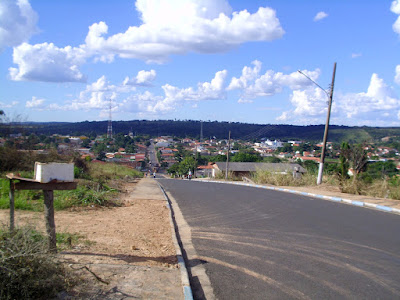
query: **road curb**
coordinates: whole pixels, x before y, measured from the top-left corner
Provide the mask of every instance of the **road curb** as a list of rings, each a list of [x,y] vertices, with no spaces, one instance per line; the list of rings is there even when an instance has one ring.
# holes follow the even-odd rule
[[[178,261],[179,268],[181,272],[181,279],[183,292],[185,300],[193,300],[193,295],[192,290],[190,284],[189,277],[187,269],[182,253],[182,249],[178,242],[177,231],[177,226],[174,220],[174,215],[172,207],[171,202],[161,184],[157,182],[158,185],[162,192],[164,196],[166,201],[166,205],[169,211],[170,217],[170,222],[173,242],[176,250],[176,254]]]
[[[387,206],[371,203],[359,201],[342,198],[336,197],[317,194],[304,192],[300,191],[283,188],[254,184],[238,182],[230,182],[211,180],[205,180],[191,179],[198,182],[208,182],[226,184],[230,184],[246,186],[265,189],[273,190],[292,193],[302,195],[323,199],[336,202],[339,202],[355,206],[375,209],[383,212],[387,212],[396,214],[400,214],[400,209],[395,208]]]

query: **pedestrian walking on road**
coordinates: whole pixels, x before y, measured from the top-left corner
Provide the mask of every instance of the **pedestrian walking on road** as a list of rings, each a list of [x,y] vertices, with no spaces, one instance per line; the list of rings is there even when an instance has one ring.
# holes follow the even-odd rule
[[[153,178],[156,178],[156,172],[153,173]]]

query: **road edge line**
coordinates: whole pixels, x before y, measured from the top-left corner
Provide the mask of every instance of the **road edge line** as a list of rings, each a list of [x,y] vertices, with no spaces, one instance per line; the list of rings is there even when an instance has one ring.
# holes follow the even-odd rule
[[[181,272],[181,276],[182,288],[185,300],[193,300],[193,295],[192,290],[190,284],[189,277],[186,265],[182,253],[182,249],[178,242],[178,239],[176,230],[176,226],[174,222],[172,208],[170,200],[161,184],[157,182],[158,185],[163,194],[166,201],[166,205],[169,211],[170,219],[171,232],[172,238],[176,251],[176,255],[178,260],[178,264]]]

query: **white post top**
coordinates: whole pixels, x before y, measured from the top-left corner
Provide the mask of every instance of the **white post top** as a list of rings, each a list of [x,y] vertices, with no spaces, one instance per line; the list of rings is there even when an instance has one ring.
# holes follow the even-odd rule
[[[61,182],[74,182],[74,163],[45,163],[35,162],[35,166],[34,175],[35,180],[42,183],[47,183],[54,180]]]

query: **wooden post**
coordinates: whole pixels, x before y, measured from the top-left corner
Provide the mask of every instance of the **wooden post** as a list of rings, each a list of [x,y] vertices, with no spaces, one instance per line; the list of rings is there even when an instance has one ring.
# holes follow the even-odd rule
[[[12,180],[10,180],[10,188],[9,192],[10,204],[10,231],[13,231],[14,229],[14,210],[15,206],[14,195],[14,189],[12,184]]]
[[[53,190],[72,190],[77,188],[77,182],[60,182],[54,181],[46,183],[42,183],[35,180],[26,178],[22,178],[11,173],[6,175],[10,180],[10,229],[14,229],[14,190],[43,190],[44,196],[44,211],[45,215],[46,229],[48,237],[48,248],[50,252],[55,253],[57,252],[56,241],[56,232],[54,216],[54,206],[53,202],[54,198]],[[14,180],[19,180],[16,182],[12,181]]]
[[[57,252],[56,241],[56,233],[54,217],[54,211],[53,198],[54,200],[53,190],[43,190],[44,196],[44,211],[45,215],[46,229],[48,237],[48,248],[51,253],[55,253]]]

